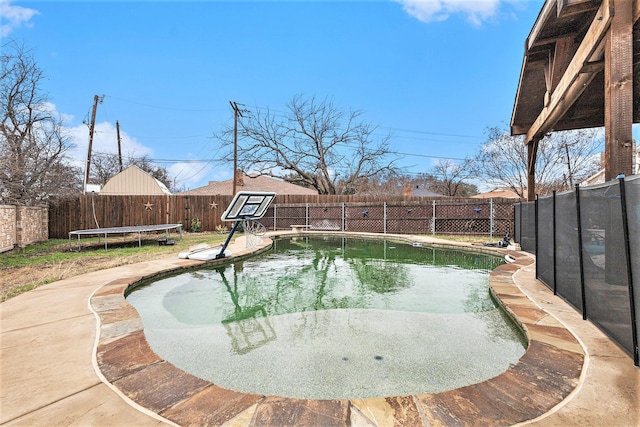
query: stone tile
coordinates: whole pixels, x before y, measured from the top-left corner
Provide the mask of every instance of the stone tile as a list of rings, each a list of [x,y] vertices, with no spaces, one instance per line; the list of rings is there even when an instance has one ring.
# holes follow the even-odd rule
[[[497,280],[502,279],[511,280],[511,275],[512,277],[513,272],[506,269],[499,268],[504,266],[499,266],[499,267],[492,271],[489,275],[490,280]]]
[[[232,419],[222,424],[221,427],[248,427],[250,426],[257,408],[257,404],[252,406],[238,415]]]
[[[135,278],[124,278],[113,281],[104,286],[103,286],[94,293],[94,297],[106,296],[110,295],[117,294],[123,295],[124,291],[128,286],[131,281],[131,283],[135,282]]]
[[[569,331],[560,324],[557,321],[555,325],[535,324],[527,324],[526,326],[530,339],[551,345],[557,348],[566,350],[583,355],[583,349],[581,345]]]
[[[378,427],[378,425],[374,423],[371,419],[366,417],[357,407],[353,406],[352,405],[350,413],[350,425],[353,427]]]
[[[150,347],[147,342],[142,331],[138,331],[115,341],[104,344],[100,344],[97,350],[97,359],[98,365],[102,373],[108,381],[113,382],[134,372],[153,364],[163,361]]]
[[[221,425],[234,419],[239,420],[238,416],[246,411],[250,408],[256,409],[256,404],[265,397],[264,396],[237,392],[213,385],[210,385],[188,398],[180,402],[160,413],[164,417],[180,425]]]
[[[349,402],[345,400],[315,400],[293,399],[278,397],[267,397],[258,404],[252,425],[255,427],[278,426],[296,426],[300,427],[309,426],[348,426],[350,422],[349,417]]]
[[[133,317],[131,318],[127,318],[111,323],[105,324],[100,326],[100,340],[99,345],[107,344],[124,336],[132,334],[143,330],[143,321],[138,317]],[[121,314],[112,314],[117,317]]]
[[[508,304],[509,308],[512,312],[518,319],[522,323],[526,325],[527,327],[532,324],[537,324],[550,316],[545,312],[536,307],[526,306],[522,306],[518,304]],[[554,320],[557,325],[557,320],[556,322],[554,318]]]
[[[526,366],[517,365],[498,376],[488,381],[488,386],[496,387],[511,396],[520,398],[521,404],[526,409],[530,415],[529,419],[537,417],[551,409],[562,400],[563,394],[558,394],[550,393],[542,388],[534,373]]]
[[[513,262],[515,263],[503,264],[498,266],[490,275],[506,273],[511,274],[512,274],[522,267],[519,262]]]
[[[465,424],[458,417],[459,413],[473,414],[476,410],[473,404],[455,395],[443,393],[437,394],[428,394],[416,396],[425,418],[425,425],[430,426],[461,426]]]
[[[104,311],[98,313],[100,318],[100,322],[104,325],[130,319],[139,319],[140,317],[138,311],[128,303],[116,310]]]
[[[538,426],[592,426],[596,427],[605,426],[635,427],[640,426],[640,404],[638,396],[640,396],[640,369],[632,365],[627,357],[626,362],[617,357],[606,356],[591,358],[585,376],[585,380],[581,386],[578,394],[567,400],[559,410],[546,415],[531,425]]]
[[[400,396],[396,397],[359,399],[351,399],[352,406],[356,408],[368,422],[375,426],[392,426],[396,425],[403,426],[411,426],[422,425],[422,420],[415,402],[413,396]]]
[[[511,276],[506,274],[504,275],[496,275],[491,277],[489,281],[491,285],[501,284],[513,286],[513,280]],[[512,293],[511,291],[507,291],[507,293]]]
[[[531,384],[537,386],[539,390],[563,398],[577,386],[582,369],[583,359],[583,355],[556,348],[537,341],[531,341],[528,350],[521,358],[518,364],[514,366],[513,370],[524,378],[528,378]]]
[[[194,395],[211,384],[210,383],[187,373],[166,362],[157,363],[136,371],[114,382],[115,386],[136,403],[156,413],[161,413],[182,401]]]
[[[93,296],[90,302],[93,309],[98,313],[106,311],[111,311],[126,308],[127,305],[129,305],[126,301],[122,293],[113,294],[102,296]]]

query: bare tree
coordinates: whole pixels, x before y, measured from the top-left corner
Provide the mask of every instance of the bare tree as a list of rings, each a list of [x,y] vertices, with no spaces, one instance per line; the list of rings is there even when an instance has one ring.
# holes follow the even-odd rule
[[[358,181],[358,185],[351,190],[352,194],[366,195],[391,196],[403,196],[405,192],[405,186],[410,185],[413,179],[408,175],[398,173],[394,171],[388,171]]]
[[[376,137],[377,126],[361,121],[362,112],[357,111],[343,112],[326,100],[319,102],[314,98],[307,99],[296,95],[288,104],[286,112],[257,111],[245,113],[239,122],[237,154],[239,166],[254,173],[279,178],[291,183],[314,188],[320,194],[341,194],[354,190],[359,182],[386,171],[393,171],[395,160],[388,146],[389,136]],[[232,144],[232,129],[226,129],[217,137],[227,144]],[[234,157],[230,151],[223,159],[230,162]]]
[[[1,57],[2,69],[0,81],[0,107],[2,118],[0,125],[0,199],[2,203],[23,204],[31,204],[43,202],[54,196],[67,196],[78,193],[81,189],[80,172],[79,168],[71,166],[67,154],[71,146],[69,137],[65,134],[62,120],[52,113],[47,97],[41,90],[40,83],[44,77],[43,73],[36,63],[30,51],[10,40],[3,45]]]
[[[598,171],[600,163],[598,153],[602,146],[599,129],[583,129],[572,131],[556,132],[546,136],[539,142],[535,167],[536,173],[536,188],[539,194],[547,194],[554,190],[563,191]],[[488,137],[473,163],[473,171],[479,179],[496,187],[509,187],[522,198],[526,198],[527,174],[527,147],[522,136],[512,136],[506,131],[498,127],[488,128]]]
[[[465,197],[472,195],[467,194],[472,186],[465,184],[464,180],[474,175],[469,161],[465,161],[461,164],[450,160],[440,160],[432,167],[432,175],[436,180],[431,189],[438,193],[452,197],[458,196]]]
[[[92,161],[92,173],[91,182],[99,185],[104,186],[108,180],[120,172],[120,163],[117,154],[111,153],[94,153]],[[172,181],[166,167],[158,166],[152,162],[147,155],[140,157],[136,157],[131,153],[123,160],[123,169],[133,165],[138,167],[163,183],[170,191],[175,192],[175,189],[171,187]]]
[[[120,172],[120,162],[117,154],[96,152],[92,154],[91,165],[91,176],[89,181],[93,184],[104,186],[109,179]]]

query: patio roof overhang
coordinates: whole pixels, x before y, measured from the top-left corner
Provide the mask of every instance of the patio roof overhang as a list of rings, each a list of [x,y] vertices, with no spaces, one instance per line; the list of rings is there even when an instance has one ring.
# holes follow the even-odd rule
[[[511,135],[525,135],[529,150],[529,201],[535,197],[534,167],[538,141],[552,131],[599,127],[605,127],[606,150],[605,155],[605,170],[609,169],[608,180],[620,173],[630,174],[632,161],[631,125],[640,121],[640,0],[546,0],[525,43],[525,51],[511,121]]]

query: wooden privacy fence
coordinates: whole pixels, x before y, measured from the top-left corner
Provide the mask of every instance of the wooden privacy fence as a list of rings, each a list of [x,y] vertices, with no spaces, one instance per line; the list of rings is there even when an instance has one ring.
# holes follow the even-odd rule
[[[290,229],[291,225],[308,225],[311,229],[409,234],[466,234],[496,236],[513,233],[514,221],[514,201],[507,199],[468,199],[368,196],[337,196],[279,195],[260,222],[270,230]],[[232,225],[220,220],[221,215],[232,200],[232,196],[184,196],[180,195],[138,196],[86,195],[76,199],[51,202],[49,210],[49,237],[54,238],[67,238],[69,231],[98,228],[182,223],[184,231],[215,231]]]

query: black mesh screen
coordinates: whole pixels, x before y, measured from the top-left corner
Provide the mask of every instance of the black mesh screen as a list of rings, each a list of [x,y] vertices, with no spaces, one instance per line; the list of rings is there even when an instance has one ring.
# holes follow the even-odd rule
[[[531,253],[535,253],[535,243],[536,239],[535,234],[535,202],[522,203],[521,210],[520,226],[521,228],[520,243],[522,250]]]
[[[514,214],[514,233],[513,240],[518,243],[520,243],[521,239],[521,207],[522,203],[519,203],[515,205]]]
[[[632,285],[633,299],[635,308],[636,334],[636,343],[640,343],[640,175],[636,175],[625,179],[626,211],[627,221],[629,234],[630,258],[632,277]]]
[[[577,214],[576,193],[573,191],[567,193],[557,194],[556,199],[556,261],[557,265],[556,278],[556,288],[558,295],[560,295],[576,308],[578,311],[582,312],[582,297],[581,290],[578,229],[577,220]]]
[[[633,348],[630,311],[629,288],[620,192],[619,184],[607,184],[602,186],[580,189],[580,197],[583,261],[586,305],[585,306],[587,317],[603,329],[622,346],[629,350]]]
[[[538,217],[537,252],[536,256],[537,264],[537,277],[551,289],[554,290],[554,230],[553,225],[554,221],[553,214],[554,196],[538,197]]]

